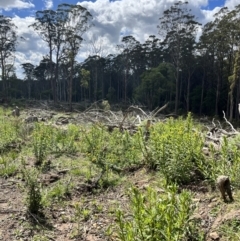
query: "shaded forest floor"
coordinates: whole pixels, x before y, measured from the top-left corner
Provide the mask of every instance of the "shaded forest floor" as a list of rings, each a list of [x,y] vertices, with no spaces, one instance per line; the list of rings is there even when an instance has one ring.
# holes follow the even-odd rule
[[[22,168],[29,170],[35,166],[34,156],[29,154],[29,136],[17,140],[2,153],[1,167],[3,167],[3,158],[6,153],[14,151],[14,164],[18,168],[8,176],[3,174],[0,180],[0,240],[8,241],[21,240],[51,240],[62,241],[75,240],[96,241],[117,240],[116,210],[120,208],[127,213],[130,209],[129,202],[129,189],[133,186],[143,191],[150,187],[156,190],[159,195],[164,192],[162,178],[157,172],[149,171],[146,167],[142,166],[123,172],[125,173],[111,175],[107,183],[103,183],[100,188],[94,186],[94,180],[99,174],[97,169],[89,167],[89,163],[86,162],[82,153],[66,154],[59,155],[55,153],[47,156],[47,167],[38,178],[44,190],[48,190],[51,195],[51,202],[48,197],[45,201],[46,205],[41,215],[36,215],[28,211],[26,207],[26,192],[25,181],[21,173]],[[229,240],[233,233],[240,235],[240,190],[233,189],[234,203],[225,203],[221,200],[219,190],[213,190],[205,181],[199,183],[180,187],[191,191],[196,208],[192,218],[196,219],[201,230],[204,234],[204,240]],[[87,118],[92,124],[94,114],[83,115],[78,112],[69,113],[33,106],[22,110],[18,122],[28,117],[35,115],[44,122],[54,119],[59,128],[65,129],[69,123],[80,124],[86,124]],[[5,109],[5,115],[9,114],[11,109]],[[89,175],[94,178],[89,179]]]

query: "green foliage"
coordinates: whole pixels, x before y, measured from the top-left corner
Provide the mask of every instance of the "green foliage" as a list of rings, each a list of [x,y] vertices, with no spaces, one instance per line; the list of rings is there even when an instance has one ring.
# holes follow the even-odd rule
[[[42,124],[36,124],[35,128],[32,135],[32,139],[33,151],[36,159],[36,163],[37,165],[41,165],[43,163],[44,159],[47,155],[47,152],[51,138],[52,134],[52,129],[50,126],[46,126]]]
[[[194,130],[193,122],[191,115],[190,113],[186,120],[182,119],[175,120],[171,118],[164,123],[162,122],[157,123],[152,129],[148,147],[147,151],[144,149],[146,158],[147,156],[147,161],[150,167],[157,166],[157,168],[165,177],[168,182],[174,182],[180,184],[185,184],[191,182],[194,177],[194,173],[198,166],[198,161],[203,160],[202,149],[204,143],[201,134],[198,130]]]
[[[220,150],[216,150],[212,145],[211,147],[211,151],[210,156],[204,164],[202,164],[202,170],[204,171],[204,175],[213,182],[216,180],[217,176],[222,175],[228,175],[230,178],[232,184],[237,187],[240,187],[240,178],[239,174],[240,170],[240,152],[238,149],[238,144],[240,140],[240,135],[236,135],[236,136],[231,138],[223,137],[222,141],[221,142],[221,148]]]
[[[71,192],[72,186],[69,182],[63,181],[57,181],[53,186],[46,190],[45,189],[45,193],[43,196],[43,201],[44,205],[48,206],[53,200],[57,201],[57,202],[65,200],[65,199],[71,195]]]
[[[79,130],[77,126],[73,125],[69,125],[67,130],[58,129],[52,130],[51,141],[51,145],[49,149],[54,153],[61,154],[61,153],[72,154],[76,153],[77,149],[76,148],[75,142],[79,137]]]
[[[77,220],[78,221],[82,219],[82,220],[86,221],[90,218],[91,212],[92,211],[84,207],[82,203],[78,202],[74,204],[76,218]]]
[[[76,146],[75,142],[79,137],[79,130],[77,126],[73,125],[69,125],[67,130],[58,129],[42,124],[36,124],[36,125],[32,135],[32,140],[33,150],[36,160],[36,164],[41,165],[46,157],[48,153],[56,153],[59,155],[64,154],[62,153],[72,154],[76,153]]]
[[[16,157],[15,153],[12,152],[7,155],[1,155],[0,158],[0,176],[7,177],[8,177],[16,173],[18,166],[17,168],[16,160],[15,162]]]
[[[11,120],[11,117],[10,119],[6,118],[8,117],[0,116],[0,128],[1,132],[0,139],[0,152],[4,152],[12,143],[16,143],[16,142],[18,139],[18,131],[16,127],[17,126],[14,126]]]
[[[40,183],[38,181],[38,172],[36,169],[32,169],[30,170],[24,170],[23,173],[23,177],[25,181],[25,187],[27,191],[27,195],[26,200],[27,208],[29,212],[35,214],[39,214],[41,211],[43,207],[42,204],[42,195]]]
[[[227,238],[226,240],[236,241],[240,240],[240,222],[238,218],[233,218],[235,219],[228,220],[223,223],[220,227],[219,230],[219,234],[222,236]]]
[[[160,240],[164,241],[195,240],[201,240],[199,236],[195,232],[197,230],[193,220],[190,219],[194,209],[193,208],[191,199],[191,195],[188,191],[184,191],[177,195],[177,186],[168,186],[165,194],[160,195],[152,189],[148,189],[146,193],[142,194],[138,189],[134,188],[130,189],[131,211],[131,215],[125,215],[123,211],[119,210],[117,212],[118,235],[121,241],[156,241]]]
[[[170,96],[170,92],[172,92],[174,88],[174,71],[173,66],[167,63],[161,63],[158,67],[154,68],[151,69],[143,73],[141,77],[141,83],[137,89],[136,90],[136,98],[142,101],[143,99],[150,109],[151,109],[162,104],[162,103],[166,102],[166,96]]]
[[[83,88],[88,89],[89,85],[90,77],[90,71],[83,69],[82,68],[80,72],[81,78],[80,83]]]
[[[98,168],[100,169],[102,174],[102,179],[106,185],[108,177],[109,171],[114,170],[116,171],[122,168],[131,166],[133,164],[139,163],[141,155],[140,149],[138,149],[138,135],[131,136],[127,131],[122,133],[117,129],[110,133],[106,129],[106,128],[100,125],[94,125],[88,130],[83,131],[84,135],[84,140],[82,144],[82,150],[86,155],[88,160]]]

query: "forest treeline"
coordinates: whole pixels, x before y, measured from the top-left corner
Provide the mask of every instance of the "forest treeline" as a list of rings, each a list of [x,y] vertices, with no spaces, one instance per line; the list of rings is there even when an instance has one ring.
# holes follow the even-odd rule
[[[9,17],[0,15],[0,67],[1,71],[0,94],[2,98],[9,98],[50,99],[55,102],[62,101],[67,101],[71,110],[72,102],[108,100],[110,104],[125,103],[141,105],[151,110],[159,106],[169,103],[168,107],[170,111],[177,113],[190,112],[201,115],[221,115],[223,109],[230,120],[239,119],[238,108],[240,101],[240,4],[232,11],[225,7],[220,9],[214,16],[214,20],[202,26],[191,12],[187,2],[180,1],[173,4],[169,9],[165,10],[156,27],[156,35],[151,35],[143,44],[132,36],[124,36],[118,46],[118,54],[110,54],[105,57],[101,56],[99,48],[92,44],[94,50],[90,56],[81,63],[77,62],[76,57],[81,50],[82,36],[87,31],[91,31],[93,17],[87,9],[79,5],[65,4],[60,4],[56,11],[50,10],[36,11],[35,22],[29,27],[35,30],[43,40],[48,48],[48,54],[44,56],[37,66],[29,62],[21,64],[26,78],[20,80],[16,77],[14,65],[14,56],[19,37],[15,26]]]

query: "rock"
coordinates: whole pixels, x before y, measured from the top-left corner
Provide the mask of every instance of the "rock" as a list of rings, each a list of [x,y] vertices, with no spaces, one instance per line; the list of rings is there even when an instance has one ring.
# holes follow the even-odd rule
[[[90,234],[91,235],[87,235],[86,240],[87,241],[97,241],[98,239],[94,236]]]
[[[17,105],[14,110],[12,112],[12,116],[17,117],[21,116],[20,115],[20,111]]]
[[[209,234],[209,237],[213,240],[220,240],[220,237],[217,232],[213,232]]]

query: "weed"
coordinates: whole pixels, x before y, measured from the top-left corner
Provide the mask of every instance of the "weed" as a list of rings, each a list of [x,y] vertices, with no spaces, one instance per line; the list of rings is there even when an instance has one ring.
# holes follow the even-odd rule
[[[224,237],[227,238],[223,240],[236,241],[240,240],[240,220],[236,219],[232,219],[232,220],[225,221],[220,227],[219,230],[219,234]]]
[[[44,124],[36,124],[35,128],[33,132],[32,137],[33,150],[36,160],[36,165],[41,165],[43,162],[47,154],[48,147],[50,142],[51,134],[51,128],[43,125]]]
[[[83,206],[84,201],[80,202],[78,202],[74,203],[75,214],[74,221],[78,222],[77,223],[77,230],[72,234],[74,237],[81,236],[80,234],[81,230],[80,229],[81,225],[81,221],[86,221],[90,218],[91,212],[92,211],[88,209]]]
[[[70,179],[69,182],[63,181],[59,181],[54,184],[46,193],[44,196],[44,202],[47,203],[50,201],[54,200],[59,202],[64,200],[71,195],[71,193],[72,183],[70,186]]]
[[[204,160],[202,152],[203,143],[203,139],[200,132],[194,131],[193,125],[193,121],[190,114],[186,120],[181,119],[175,120],[170,118],[166,123],[157,123],[151,130],[150,138],[148,144],[147,150],[144,155],[149,157],[149,152],[151,155],[149,159],[151,161],[150,166],[157,166],[157,168],[165,177],[168,183],[174,182],[180,184],[185,184],[189,183],[195,179],[195,170],[197,169],[200,171],[197,163]]]
[[[130,215],[125,215],[123,211],[119,210],[117,212],[118,235],[121,241],[143,240],[141,241],[152,240],[174,241],[182,240],[188,237],[192,240],[200,240],[199,237],[194,237],[196,229],[194,222],[190,218],[194,210],[191,201],[191,194],[187,190],[177,195],[177,187],[175,186],[167,187],[166,194],[160,197],[156,194],[158,193],[152,189],[148,189],[147,193],[143,194],[136,188],[132,188],[130,191],[131,209],[132,211]]]
[[[42,207],[43,209],[42,202],[42,196],[40,183],[38,181],[38,171],[35,169],[31,169],[33,170],[24,170],[23,173],[23,177],[25,181],[26,185],[25,187],[27,190],[26,204],[27,204],[28,211],[33,214],[37,214],[41,213]]]
[[[13,153],[13,157],[11,154],[11,153],[7,155],[1,155],[0,158],[0,176],[7,177],[11,176],[15,174],[17,170],[17,167],[15,159],[15,155]]]
[[[17,127],[16,129],[14,125],[13,126],[11,119],[6,118],[8,117],[0,116],[0,127],[1,131],[0,142],[0,152],[4,152],[9,150],[9,146],[10,147],[12,143],[16,143],[18,139]]]

